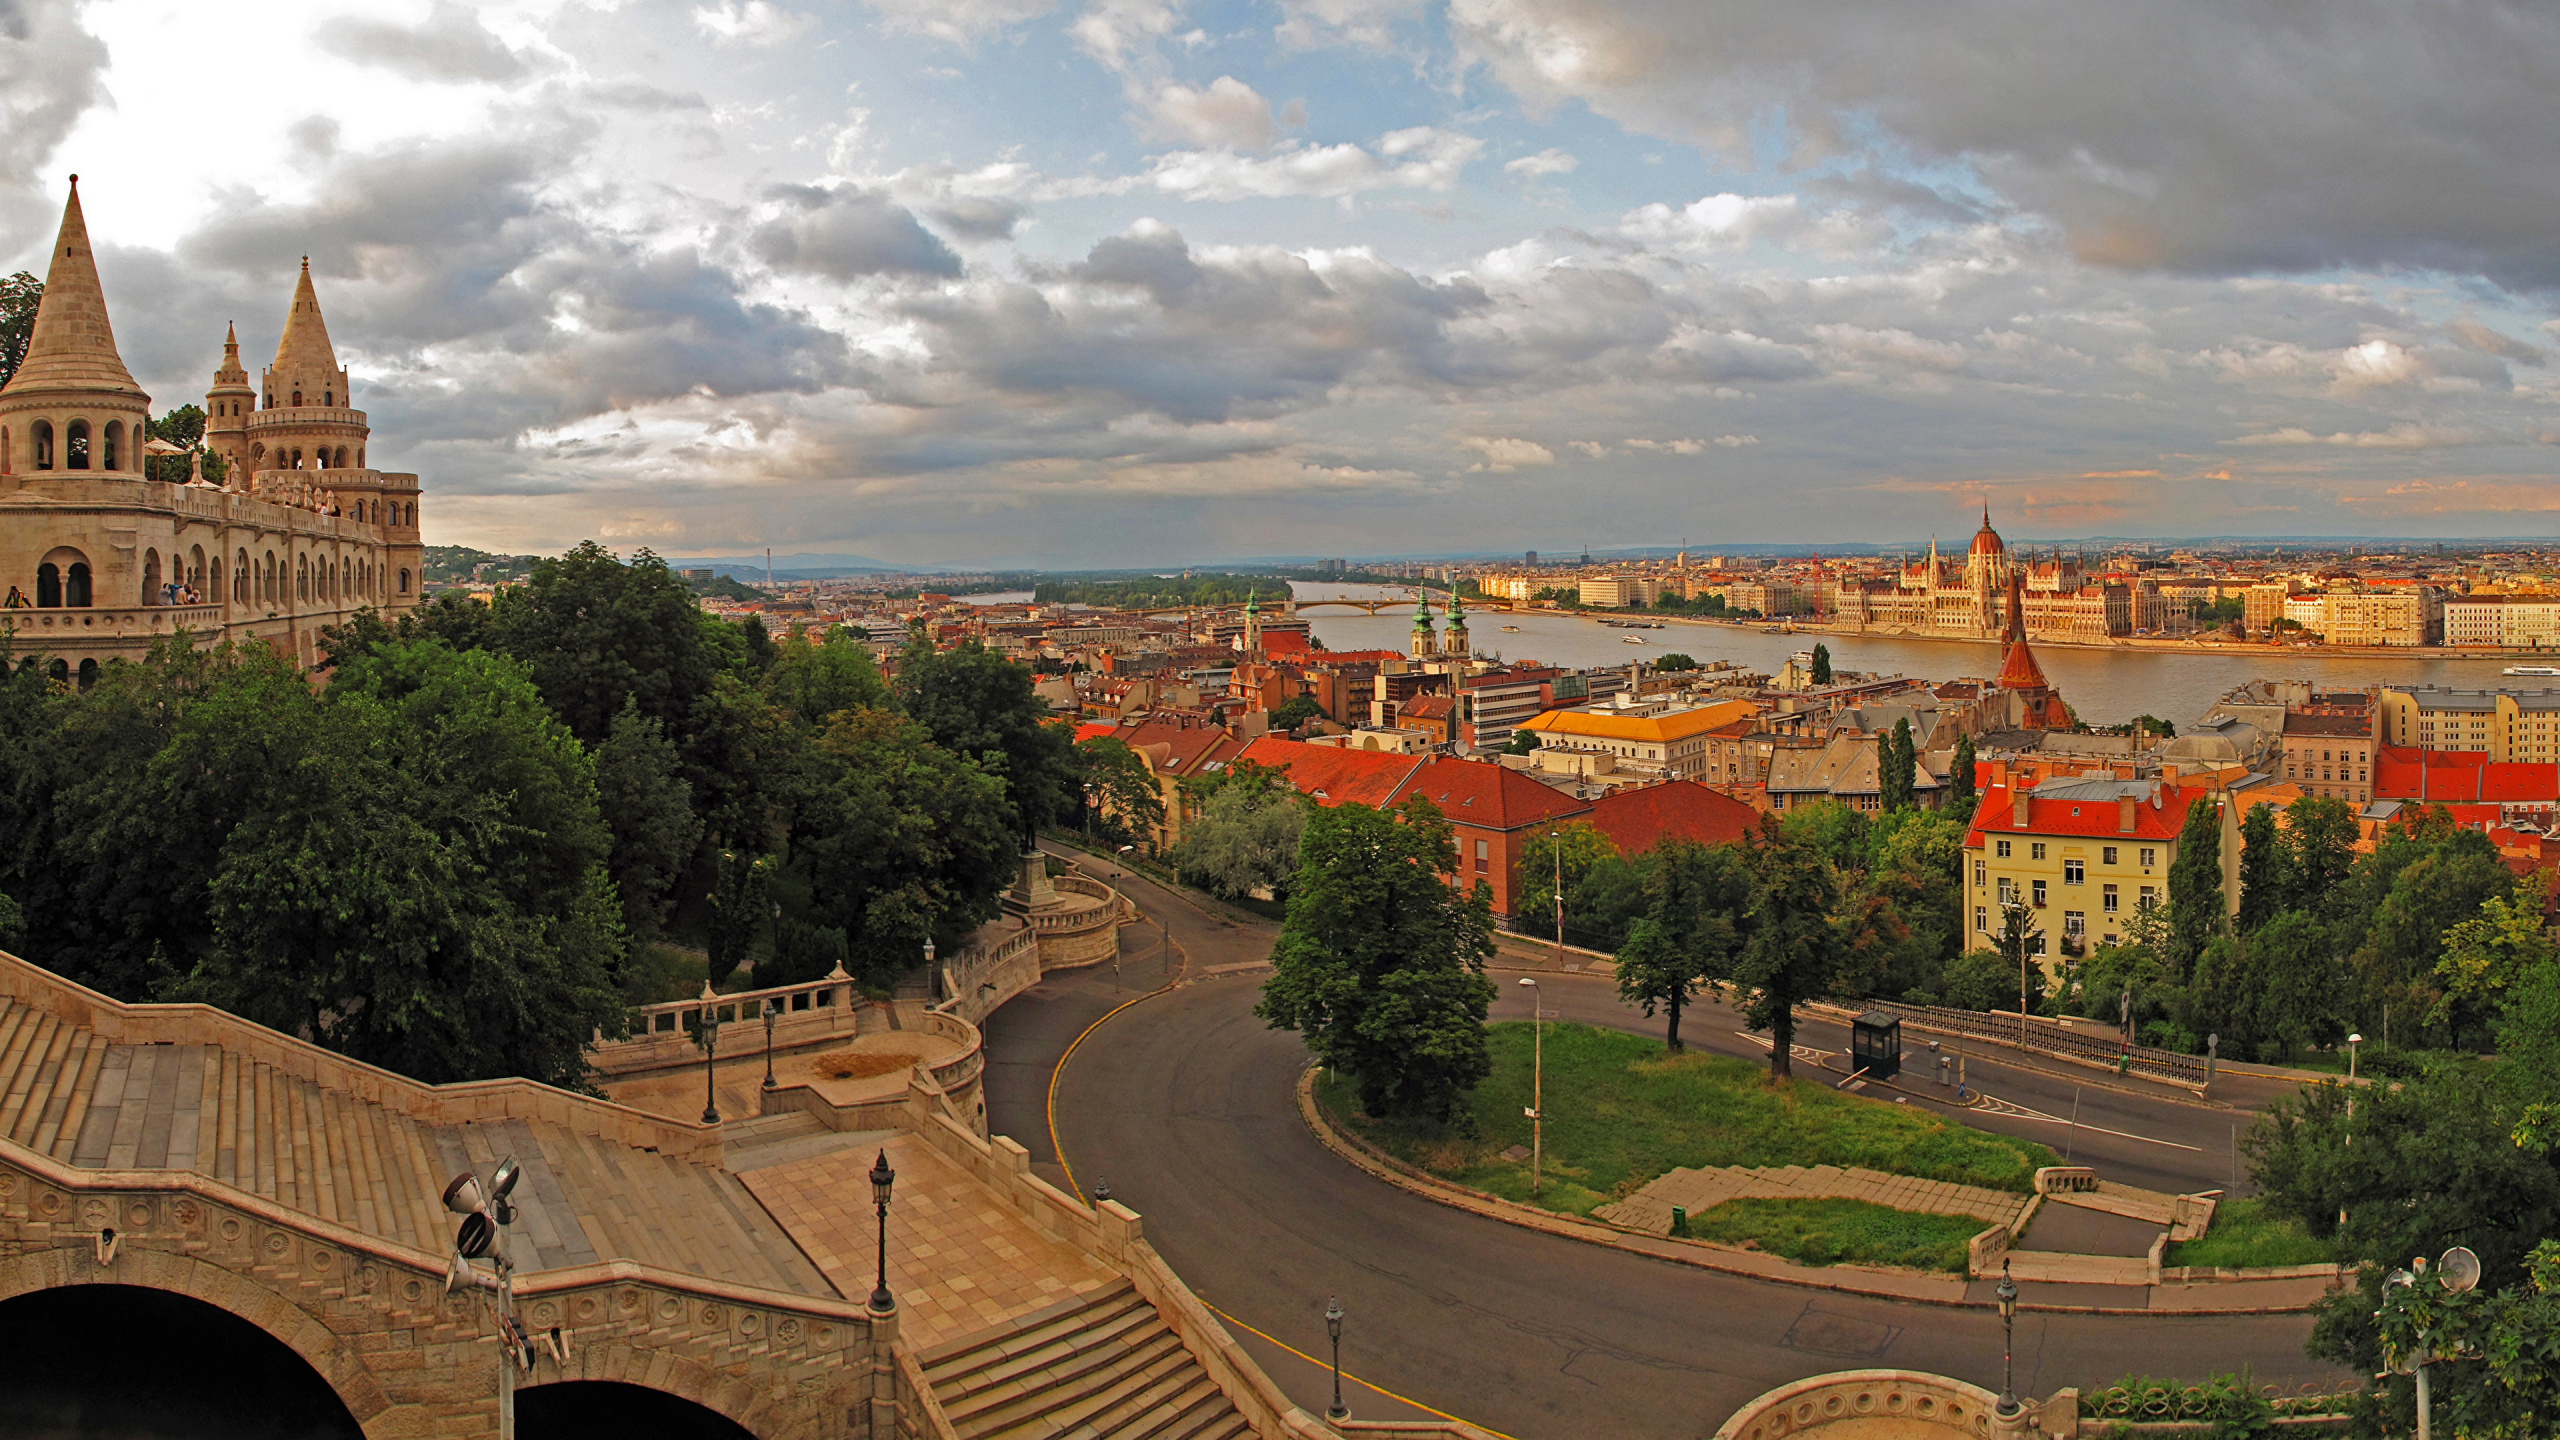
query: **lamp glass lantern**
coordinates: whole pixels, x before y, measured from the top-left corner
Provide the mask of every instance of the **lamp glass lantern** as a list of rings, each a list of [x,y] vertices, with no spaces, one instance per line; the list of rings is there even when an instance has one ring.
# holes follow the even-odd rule
[[[1998,1404],[1998,1413],[2004,1417],[2015,1415],[2020,1407],[2014,1388],[2013,1324],[2020,1292],[2010,1274],[2009,1261],[2004,1257],[2002,1275],[1994,1291],[2003,1325],[2004,1337],[2004,1364],[2003,1389]]]
[[[886,1284],[886,1259],[885,1248],[886,1220],[896,1176],[882,1148],[868,1174],[875,1203],[878,1225],[878,1277],[869,1299],[869,1307],[873,1313],[884,1315],[895,1309],[894,1299]]]

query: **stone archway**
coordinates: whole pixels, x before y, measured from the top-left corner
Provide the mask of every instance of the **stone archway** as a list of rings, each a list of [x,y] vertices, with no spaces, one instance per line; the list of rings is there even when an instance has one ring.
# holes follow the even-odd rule
[[[517,1392],[516,1424],[521,1440],[552,1440],[571,1435],[620,1434],[649,1437],[653,1440],[754,1440],[753,1433],[726,1415],[666,1390],[618,1381],[566,1380],[531,1386]]]
[[[262,1326],[187,1294],[152,1287],[102,1282],[45,1287],[0,1302],[0,1405],[9,1432],[188,1434],[208,1440],[254,1440],[286,1433],[312,1440],[363,1440],[364,1432],[327,1379]]]
[[[521,1383],[527,1393],[556,1385],[602,1385],[642,1391],[688,1404],[756,1436],[791,1428],[793,1417],[777,1413],[774,1394],[745,1377],[726,1374],[681,1354],[622,1345],[574,1346],[565,1365],[542,1356],[531,1379]]]
[[[106,1264],[95,1263],[90,1253],[73,1247],[28,1251],[0,1262],[0,1302],[44,1291],[79,1285],[117,1285],[179,1294],[225,1312],[259,1328],[302,1359],[336,1395],[359,1426],[368,1425],[392,1404],[354,1346],[283,1294],[194,1257],[136,1247],[125,1251]]]

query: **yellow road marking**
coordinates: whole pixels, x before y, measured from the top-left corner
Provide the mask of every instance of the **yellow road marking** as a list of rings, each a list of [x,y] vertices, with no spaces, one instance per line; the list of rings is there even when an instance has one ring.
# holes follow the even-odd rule
[[[1345,1372],[1343,1378],[1375,1393],[1433,1416],[1454,1423],[1470,1425],[1502,1440],[1515,1440],[1511,1436],[1442,1411]],[[1238,1319],[1217,1306],[1203,1299],[1202,1304],[1225,1322],[1257,1336],[1299,1358],[1324,1369],[1329,1369],[1329,1362],[1308,1354]]]

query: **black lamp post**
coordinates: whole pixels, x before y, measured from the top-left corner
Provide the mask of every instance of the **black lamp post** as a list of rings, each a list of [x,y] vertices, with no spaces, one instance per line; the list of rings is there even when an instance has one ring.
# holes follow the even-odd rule
[[[1342,1398],[1339,1356],[1342,1326],[1345,1313],[1335,1297],[1329,1297],[1324,1318],[1331,1346],[1333,1391],[1331,1404],[1327,1412],[1328,1420],[1337,1423],[1349,1419],[1349,1412]]]
[[[2004,1257],[2002,1278],[1994,1289],[2004,1327],[2004,1384],[1996,1409],[2002,1417],[2014,1416],[2020,1410],[2020,1403],[2014,1392],[2013,1354],[2013,1328],[2019,1292],[2009,1272],[2009,1261]]]
[[[762,1001],[763,1017],[767,1041],[765,1050],[766,1062],[766,1071],[762,1084],[762,1090],[772,1092],[776,1087],[773,1059],[777,1014],[773,998],[768,996]]]
[[[716,994],[707,982],[703,996],[699,1033],[706,1057],[706,1108],[702,1117],[702,1124],[713,1125],[721,1123],[721,1117],[717,1109],[714,1070],[717,1034],[720,1023],[717,1017]]]
[[[871,1313],[885,1315],[896,1309],[894,1299],[886,1284],[886,1221],[895,1175],[882,1149],[868,1174],[874,1197],[878,1222],[878,1278],[868,1302]]]

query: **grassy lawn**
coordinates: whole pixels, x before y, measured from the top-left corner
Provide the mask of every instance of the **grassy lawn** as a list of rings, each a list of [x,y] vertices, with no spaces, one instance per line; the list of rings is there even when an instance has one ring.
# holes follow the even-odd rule
[[[1471,1096],[1469,1106],[1451,1125],[1358,1117],[1356,1084],[1318,1075],[1318,1095],[1331,1114],[1386,1151],[1444,1178],[1501,1196],[1580,1216],[1677,1167],[1819,1165],[1855,1167],[2025,1193],[2036,1167],[2061,1163],[2046,1146],[1951,1125],[1916,1109],[1834,1091],[1824,1079],[1800,1079],[1773,1091],[1763,1064],[1693,1051],[1668,1056],[1659,1040],[1575,1024],[1549,1023],[1545,1039],[1545,1183],[1541,1195],[1530,1197],[1528,1161],[1504,1159],[1502,1151],[1530,1144],[1532,1033],[1526,1021],[1490,1026],[1493,1073]]]
[[[1971,1217],[1905,1212],[1866,1202],[1846,1199],[1740,1199],[1727,1201],[1688,1221],[1692,1238],[1754,1248],[1814,1267],[1845,1263],[1892,1266],[1964,1274],[1968,1240],[1985,1226]]]
[[[2164,1251],[2163,1266],[2191,1266],[2225,1268],[2254,1268],[2325,1263],[2335,1258],[2328,1246],[2311,1235],[2298,1220],[2272,1213],[2261,1198],[2226,1200],[2218,1205],[2207,1233],[2198,1240],[2173,1243]]]

